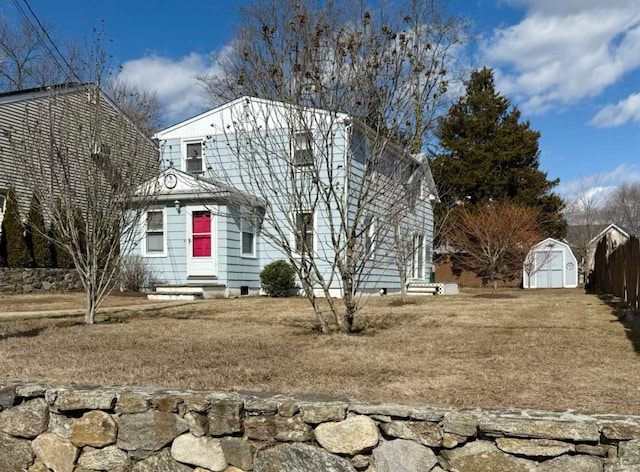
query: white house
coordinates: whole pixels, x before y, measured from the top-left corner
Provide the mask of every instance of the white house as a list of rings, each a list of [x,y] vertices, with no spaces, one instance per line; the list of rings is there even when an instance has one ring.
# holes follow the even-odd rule
[[[532,247],[525,260],[523,267],[523,288],[576,288],[578,284],[578,266],[577,261],[571,249],[567,243],[551,238],[547,238]]]
[[[399,213],[404,243],[410,246],[406,269],[409,281],[428,281],[432,272],[433,204],[438,195],[426,159],[409,155],[387,141],[382,151],[376,147],[373,131],[347,115],[291,106],[283,103],[248,97],[243,97],[156,133],[164,171],[152,184],[159,188],[157,205],[149,210],[136,253],[144,258],[153,272],[156,291],[203,294],[207,296],[229,296],[258,293],[260,289],[259,273],[265,265],[275,260],[288,258],[282,248],[283,243],[296,256],[312,258],[320,270],[316,275],[328,281],[332,295],[340,295],[344,285],[335,270],[336,261],[344,254],[336,250],[346,232],[359,228],[360,256],[363,269],[358,280],[359,291],[373,293],[398,291],[402,282],[395,261],[403,246],[390,229],[388,217],[398,209],[398,200],[407,203]],[[378,190],[392,179],[396,179],[395,192]]]

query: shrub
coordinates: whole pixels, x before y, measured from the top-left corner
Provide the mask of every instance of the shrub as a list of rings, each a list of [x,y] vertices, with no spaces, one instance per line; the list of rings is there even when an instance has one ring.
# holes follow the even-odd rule
[[[49,239],[47,240],[45,223],[41,204],[37,194],[34,190],[32,197],[28,215],[28,224],[27,241],[30,252],[30,256],[36,267],[52,267],[53,265]]]
[[[132,255],[122,259],[120,271],[120,285],[123,290],[134,291],[140,291],[151,286],[153,276],[153,272],[144,258],[138,255]]]
[[[295,270],[290,264],[283,260],[277,260],[265,266],[260,274],[261,284],[262,288],[267,295],[273,297],[283,297],[290,296],[292,290],[295,286]]]

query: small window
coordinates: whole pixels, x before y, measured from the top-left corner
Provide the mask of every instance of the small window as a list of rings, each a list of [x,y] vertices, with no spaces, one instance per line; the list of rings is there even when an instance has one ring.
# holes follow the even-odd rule
[[[314,161],[312,146],[312,140],[311,133],[306,132],[304,133],[296,133],[293,138],[292,142],[293,156],[293,165],[298,166],[309,166],[313,165]]]
[[[111,147],[109,144],[101,143],[94,143],[91,155],[94,159],[101,158],[106,158],[110,157],[111,153]]]
[[[147,211],[146,226],[146,253],[149,255],[163,255],[165,250],[164,225],[164,212],[160,210]]]
[[[255,217],[250,210],[243,208],[241,212],[241,252],[242,256],[252,257],[256,255],[256,230]]]
[[[193,143],[186,143],[186,172],[192,174],[198,174],[202,173],[203,169],[203,153],[202,142],[197,142]]]
[[[5,213],[6,205],[6,195],[4,192],[0,191],[0,215],[2,215]]]
[[[310,254],[313,250],[313,238],[314,234],[313,213],[309,212],[300,212],[295,215],[295,249],[298,254]]]

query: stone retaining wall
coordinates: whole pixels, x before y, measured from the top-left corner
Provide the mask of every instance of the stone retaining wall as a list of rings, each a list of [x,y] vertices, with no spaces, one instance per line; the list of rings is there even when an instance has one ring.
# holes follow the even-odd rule
[[[57,269],[35,268],[0,268],[0,293],[13,293],[17,294],[30,293],[61,292],[82,291],[83,288],[75,269]]]
[[[607,472],[640,471],[640,417],[613,415],[583,415],[524,410],[450,409],[389,404],[365,404],[342,398],[327,398],[309,395],[290,396],[255,393],[216,393],[137,388],[48,387],[31,383],[5,381],[0,383],[0,471],[58,472],[123,471],[142,472],[244,472],[413,472],[590,471]]]

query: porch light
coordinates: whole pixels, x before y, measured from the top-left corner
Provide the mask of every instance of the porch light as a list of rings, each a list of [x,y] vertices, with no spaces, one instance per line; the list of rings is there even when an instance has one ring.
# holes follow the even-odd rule
[[[181,210],[181,202],[179,200],[175,200],[174,203],[175,208],[177,213],[180,214]]]

